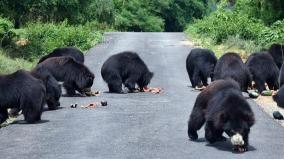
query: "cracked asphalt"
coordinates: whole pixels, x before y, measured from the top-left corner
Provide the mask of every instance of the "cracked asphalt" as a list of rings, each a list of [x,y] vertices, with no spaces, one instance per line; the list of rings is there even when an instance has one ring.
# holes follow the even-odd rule
[[[253,158],[260,159],[279,159],[284,157],[284,129],[266,114],[251,100],[250,103],[256,116],[256,123],[251,129],[249,151],[243,154],[233,154],[229,142],[210,145],[205,141],[203,127],[199,132],[200,139],[196,142],[189,141],[187,135],[187,121],[196,98],[199,92],[191,89],[185,66],[185,60],[192,47],[185,44],[186,36],[182,33],[106,33],[102,43],[88,51],[85,64],[97,75],[92,90],[99,90],[103,92],[100,97],[69,98],[61,97],[61,109],[44,112],[42,117],[43,121],[36,124],[24,124],[20,121],[7,127],[0,129],[0,158],[7,159],[78,159],[143,159],[200,159],[224,158],[237,159],[244,158],[249,159]],[[155,74],[150,86],[155,87],[159,86],[164,89],[162,94],[141,93],[129,94],[113,94],[105,93],[107,87],[100,75],[100,69],[103,63],[109,56],[125,50],[136,51]],[[102,100],[108,100],[108,106],[94,109],[86,109],[80,108],[72,109],[68,106],[73,103],[80,105],[85,105],[91,102],[98,102]],[[20,116],[19,120],[24,119]]]

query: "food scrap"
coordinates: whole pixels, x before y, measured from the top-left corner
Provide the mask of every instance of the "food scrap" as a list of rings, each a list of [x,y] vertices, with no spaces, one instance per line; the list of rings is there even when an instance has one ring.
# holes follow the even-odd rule
[[[91,91],[84,92],[86,96],[99,96],[100,95],[100,91],[96,91],[94,92],[90,90]]]
[[[193,89],[201,91],[205,89],[207,87],[203,86],[197,86]]]
[[[144,87],[143,90],[143,92],[148,92],[156,94],[158,94],[162,92],[162,88],[158,87]]]
[[[103,106],[103,107],[107,106],[107,101],[102,101],[100,102],[94,102],[87,105],[82,105],[81,108],[95,108],[99,106]],[[75,103],[76,107],[73,108],[76,108],[77,106]]]
[[[273,114],[274,119],[281,120],[283,120],[284,118],[282,114],[278,111],[274,111]]]

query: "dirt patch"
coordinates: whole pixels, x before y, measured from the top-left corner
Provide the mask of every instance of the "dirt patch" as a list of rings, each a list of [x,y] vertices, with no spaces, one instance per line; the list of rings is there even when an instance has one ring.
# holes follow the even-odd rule
[[[281,108],[277,106],[276,102],[274,102],[271,96],[260,96],[256,99],[255,100],[256,102],[260,107],[263,111],[269,114],[269,116],[273,118],[273,115],[272,115],[274,111],[279,111],[283,116],[284,114],[284,109]],[[284,120],[277,120],[273,119],[277,122],[282,126],[284,127]]]

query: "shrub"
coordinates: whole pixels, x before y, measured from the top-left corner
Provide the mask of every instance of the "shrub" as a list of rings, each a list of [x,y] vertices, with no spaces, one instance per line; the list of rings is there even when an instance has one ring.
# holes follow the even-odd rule
[[[32,60],[50,52],[54,49],[58,47],[73,46],[77,47],[82,50],[87,50],[101,39],[102,33],[94,30],[91,24],[83,26],[84,25],[72,26],[68,25],[66,21],[58,24],[50,23],[44,24],[39,22],[35,23],[28,24],[21,36],[22,38],[26,39],[26,43],[18,46],[10,54],[14,57],[22,57],[25,59]]]
[[[28,69],[32,68],[33,64],[29,62],[22,59],[12,59],[4,55],[2,51],[0,49],[0,73],[2,74],[6,74],[15,72],[16,70],[23,69],[30,70]]]
[[[13,26],[12,22],[6,19],[4,19],[0,17],[0,47],[5,47],[10,44],[11,44],[14,37],[16,37],[16,34],[14,28],[13,30]]]

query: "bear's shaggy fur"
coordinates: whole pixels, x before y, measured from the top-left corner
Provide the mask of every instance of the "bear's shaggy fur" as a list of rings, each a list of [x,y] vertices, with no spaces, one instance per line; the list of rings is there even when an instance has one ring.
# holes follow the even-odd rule
[[[215,55],[211,50],[198,48],[191,50],[191,51],[187,58],[186,62],[186,66],[189,77],[193,88],[194,88],[202,83],[202,85],[207,86],[208,84],[207,80],[208,80],[209,76],[213,81],[213,74],[214,68],[217,62],[217,59]]]
[[[248,138],[251,126],[254,124],[254,115],[248,103],[243,96],[239,86],[234,80],[218,80],[213,82],[205,89],[199,94],[197,98],[192,111],[190,117],[188,124],[188,135],[191,140],[196,140],[198,137],[197,130],[199,130],[205,122],[205,137],[209,143],[226,140],[222,135],[224,131],[228,136],[233,137],[235,135],[241,135],[243,142],[237,142],[232,139],[233,143],[231,144],[240,143],[244,143],[240,145],[243,149],[243,150],[247,150],[248,142]]]
[[[238,54],[234,53],[226,53],[219,59],[215,67],[214,74],[214,80],[223,79],[232,79],[239,83],[240,87],[243,92],[247,92],[249,86],[250,88],[252,80],[251,75],[247,67],[243,62],[241,58]]]
[[[279,70],[273,59],[270,54],[269,54],[266,52],[261,52],[259,53],[255,53],[251,54],[246,62],[247,68],[248,66],[250,73],[251,71],[253,81],[255,81],[255,84],[258,91],[260,93],[266,89],[265,86],[265,84],[266,82],[270,90],[276,90],[279,88],[278,79],[279,74]]]
[[[60,82],[64,82],[63,86],[66,90],[67,96],[77,96],[76,91],[77,91],[82,94],[85,94],[84,90],[92,87],[94,79],[95,78],[93,73],[84,65],[75,61],[73,58],[69,57],[53,57],[44,61],[36,66],[35,70],[42,76],[46,76],[49,74],[53,76],[56,80]]]
[[[107,59],[103,65],[101,70],[101,74],[104,80],[108,85],[110,94],[111,93],[125,93],[122,89],[122,84],[123,84],[128,88],[129,92],[133,92],[136,88],[135,87],[136,83],[140,89],[141,90],[149,84],[153,76],[153,73],[149,71],[148,67],[146,65],[143,61],[138,55],[137,53],[126,51],[128,52],[124,52],[114,55],[113,55]]]
[[[54,50],[49,54],[44,56],[40,59],[38,63],[40,63],[44,61],[49,58],[53,57],[57,57],[66,56],[71,57],[76,61],[83,64],[84,62],[84,54],[78,49],[74,47],[67,47],[63,48],[58,48]]]
[[[33,123],[37,121],[41,120],[41,116],[44,104],[45,104],[46,92],[45,87],[42,81],[33,77],[28,71],[20,70],[8,75],[0,75],[0,123],[2,123],[8,118],[8,114],[7,109],[10,108],[18,110],[22,110],[23,115],[25,120],[29,123]]]

